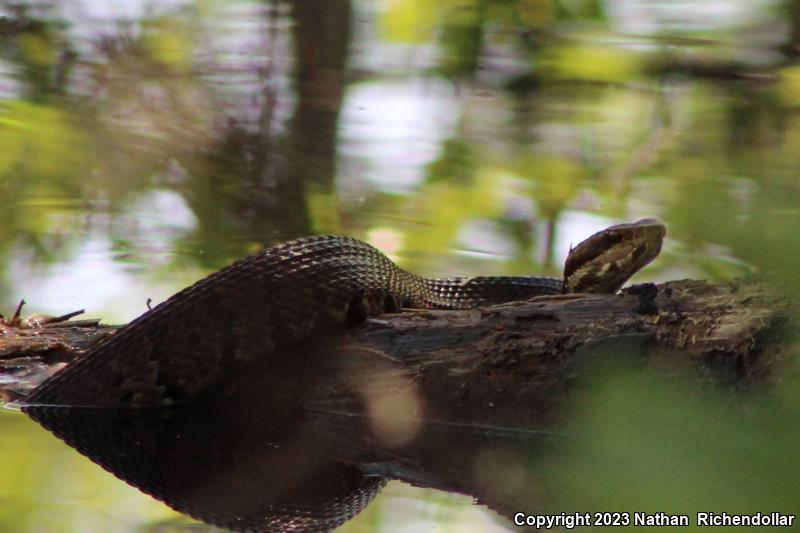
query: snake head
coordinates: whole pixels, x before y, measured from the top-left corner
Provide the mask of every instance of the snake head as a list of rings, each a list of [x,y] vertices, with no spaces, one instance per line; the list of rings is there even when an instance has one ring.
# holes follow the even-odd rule
[[[628,223],[611,226],[593,235],[572,248],[565,263],[563,293],[614,293],[635,273],[654,259],[660,251],[666,231],[665,226],[657,220],[649,218],[632,223]]]

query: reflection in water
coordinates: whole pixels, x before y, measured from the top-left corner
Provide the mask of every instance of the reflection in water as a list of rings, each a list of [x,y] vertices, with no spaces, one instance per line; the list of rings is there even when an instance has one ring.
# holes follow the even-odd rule
[[[382,83],[356,86],[349,90],[347,99],[344,104],[342,120],[347,126],[340,137],[340,156],[343,160],[344,170],[352,172],[361,180],[372,182],[379,190],[392,193],[414,191],[426,177],[419,171],[437,158],[440,144],[453,135],[456,126],[458,98],[454,88],[444,82],[435,80],[412,80],[401,83],[388,80]]]
[[[110,472],[177,510],[207,522],[238,531],[328,531],[360,512],[389,479],[400,479],[419,486],[466,493],[508,515],[515,509],[536,507],[530,470],[525,465],[551,441],[564,439],[558,434],[507,425],[509,420],[528,418],[513,413],[515,406],[492,410],[494,418],[470,422],[469,413],[459,413],[457,419],[441,418],[448,409],[436,408],[400,366],[380,353],[362,349],[352,350],[329,339],[315,347],[306,345],[232,378],[190,405],[180,407],[133,409],[24,406],[26,413]],[[506,426],[496,426],[492,420],[504,420]]]
[[[348,234],[384,244],[404,267],[425,274],[556,274],[570,242],[612,222],[655,216],[666,222],[673,238],[646,280],[691,277],[726,279],[754,269],[774,276],[789,291],[798,289],[798,156],[800,88],[800,0],[688,0],[679,4],[637,0],[574,1],[524,0],[430,1],[313,0],[241,2],[165,0],[103,2],[33,0],[0,3],[0,270],[0,293],[8,309],[24,296],[42,312],[81,308],[112,321],[126,321],[202,274],[266,245],[311,233]],[[26,461],[7,462],[0,529],[47,531],[30,511],[63,498],[74,484],[50,468],[28,495],[16,489]],[[38,464],[66,461],[58,452],[35,458],[30,445],[40,434],[2,422],[2,433],[20,439],[14,453]],[[596,498],[613,492],[572,478],[573,495],[584,491],[583,507],[600,507]],[[512,471],[497,465],[516,463],[488,454],[479,471]],[[622,484],[637,496],[650,488],[652,475]],[[390,397],[364,412],[372,419],[397,402]],[[395,445],[408,437],[411,424],[388,434]],[[669,470],[696,472],[696,456]],[[86,531],[53,511],[64,530]],[[638,442],[638,427],[619,436],[621,442]],[[344,410],[323,405],[331,425]],[[401,477],[411,466],[385,468]],[[617,508],[628,502],[618,497],[605,506]],[[102,482],[91,482],[94,491],[108,493]],[[659,444],[650,441],[637,448],[648,452]],[[750,451],[729,462],[750,461]]]

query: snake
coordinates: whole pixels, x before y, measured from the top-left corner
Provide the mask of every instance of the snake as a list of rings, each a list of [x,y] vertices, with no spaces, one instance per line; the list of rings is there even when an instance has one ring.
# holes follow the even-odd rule
[[[182,408],[254,362],[299,355],[293,348],[328,331],[342,331],[371,317],[411,309],[461,310],[535,298],[586,293],[616,293],[629,278],[658,255],[666,232],[663,224],[653,218],[608,227],[571,248],[561,278],[536,276],[490,276],[427,278],[403,270],[372,245],[350,237],[323,235],[303,238],[275,245],[223,268],[179,292],[89,348],[85,355],[45,381],[20,402],[22,411],[112,473],[176,509],[210,523],[238,531],[275,531],[328,532],[361,511],[386,483],[386,479],[362,472],[356,464],[326,462],[317,473],[303,481],[295,480],[289,492],[263,498],[251,508],[242,509],[219,497],[205,497],[195,488],[205,483],[224,486],[220,479],[207,479],[206,469],[214,459],[227,458],[237,465],[237,452],[228,449],[221,435],[194,443],[163,428],[150,448],[133,430],[136,420],[147,422],[165,410]],[[175,447],[199,461],[199,467],[168,480],[163,469],[177,460]],[[123,429],[106,430],[86,413],[99,410],[121,417]],[[115,437],[135,447],[121,454]],[[228,487],[235,492],[242,489],[235,484]]]
[[[653,218],[615,225],[596,233],[571,250],[565,265],[563,278],[535,276],[493,276],[426,278],[405,271],[371,245],[350,237],[325,235],[303,238],[276,245],[234,263],[193,284],[137,318],[89,351],[83,358],[48,379],[24,400],[32,404],[108,407],[148,407],[186,402],[229,374],[231,369],[277,352],[314,334],[316,330],[404,309],[466,309],[547,295],[566,293],[614,293],[633,275],[659,254],[666,227]]]

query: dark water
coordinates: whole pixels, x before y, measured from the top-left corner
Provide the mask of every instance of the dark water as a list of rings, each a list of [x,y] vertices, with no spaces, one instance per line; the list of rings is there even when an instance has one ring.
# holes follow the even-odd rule
[[[109,322],[125,322],[201,276],[265,245],[315,233],[347,234],[372,242],[406,268],[426,275],[557,273],[570,245],[611,223],[655,216],[666,223],[669,237],[661,257],[635,279],[660,281],[688,277],[722,280],[758,271],[793,294],[800,251],[800,65],[800,4],[796,0],[651,2],[643,0],[365,1],[301,0],[294,2],[0,2],[0,301],[5,314],[24,296],[31,311],[62,313],[80,307]],[[784,485],[799,468],[795,461],[779,460],[789,443],[743,433],[734,422],[722,420],[708,438],[724,447],[728,467],[721,474],[689,441],[676,444],[657,433],[601,433],[594,460],[566,468],[583,490],[571,504],[599,510],[683,508],[699,494],[731,513],[754,506],[763,511],[798,509]],[[0,413],[0,532],[171,531],[172,512],[110,476],[17,413]],[[449,494],[394,485],[344,530],[351,531],[503,530],[492,514]],[[668,403],[688,414],[669,423],[690,434],[705,427],[701,408],[668,390],[640,409]],[[641,392],[630,384],[599,394],[599,413]],[[742,476],[760,480],[732,496],[726,489]],[[581,482],[578,473],[593,470],[608,483]],[[760,469],[745,468],[753,454],[763,454]],[[629,475],[615,478],[610,465],[619,463]]]

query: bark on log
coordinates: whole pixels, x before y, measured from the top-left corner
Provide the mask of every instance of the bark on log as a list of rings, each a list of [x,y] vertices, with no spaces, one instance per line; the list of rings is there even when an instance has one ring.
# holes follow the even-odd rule
[[[554,402],[581,373],[589,372],[596,362],[604,363],[632,355],[638,363],[668,373],[691,371],[711,380],[735,385],[780,378],[769,372],[781,358],[779,328],[788,318],[788,301],[767,293],[759,282],[735,282],[714,285],[703,281],[684,280],[658,284],[633,285],[617,295],[560,295],[455,313],[448,311],[409,312],[370,322],[353,333],[352,342],[357,347],[380,351],[402,362],[421,382],[428,398],[437,405],[454,405],[452,398],[469,398],[468,403],[455,405],[452,414],[505,404],[545,406]]]

